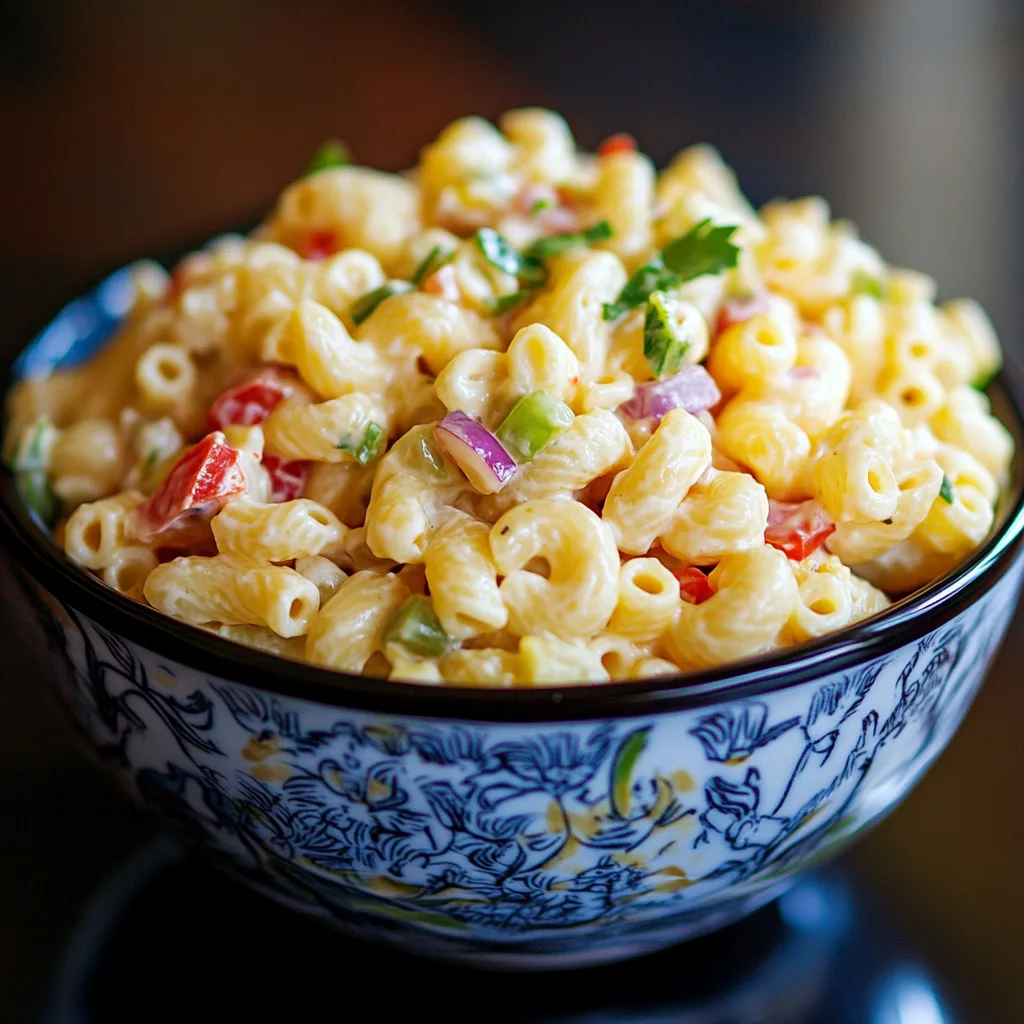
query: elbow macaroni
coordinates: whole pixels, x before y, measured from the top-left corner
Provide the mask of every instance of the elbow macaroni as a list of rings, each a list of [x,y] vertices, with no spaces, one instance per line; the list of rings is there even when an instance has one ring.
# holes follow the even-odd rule
[[[610,528],[582,504],[549,499],[524,502],[503,515],[490,530],[490,545],[496,569],[505,577],[498,590],[508,612],[508,629],[520,635],[549,632],[567,639],[594,635],[607,624],[617,601],[619,555]],[[536,559],[545,562],[536,572],[530,565]]]
[[[282,637],[295,637],[305,634],[319,606],[319,593],[315,585],[291,568],[270,565],[251,559],[237,559],[220,555],[212,557],[183,556],[155,568],[146,579],[144,593],[146,600],[154,607],[174,617],[193,624],[218,623],[229,625],[266,626]]]
[[[711,575],[710,580],[717,589],[713,596],[698,605],[682,604],[677,622],[666,633],[664,639],[669,654],[677,664],[695,668],[710,667],[740,657],[761,653],[776,645],[781,631],[791,616],[798,601],[797,585],[785,555],[773,548],[763,547],[725,557]]]
[[[694,417],[682,410],[673,410],[665,415],[652,437],[643,445],[630,467],[617,475],[605,500],[602,519],[610,526],[619,551],[629,554],[645,554],[657,536],[664,531],[689,489],[711,464],[711,438],[706,428]]]
[[[701,669],[821,637],[885,610],[891,600],[955,568],[990,536],[1015,444],[980,389],[1001,366],[1001,349],[985,312],[969,299],[935,305],[936,283],[925,275],[891,267],[818,197],[751,208],[719,154],[705,145],[683,150],[661,174],[625,139],[585,155],[557,113],[531,107],[507,112],[495,127],[477,116],[457,120],[424,149],[414,173],[397,175],[354,166],[329,167],[294,182],[252,237],[226,236],[183,260],[170,276],[151,263],[137,269],[134,306],[110,344],[83,366],[21,383],[11,395],[4,453],[22,493],[72,560],[120,594],[227,639],[337,670],[432,685],[497,686],[575,685]],[[732,238],[730,258],[701,249],[705,229]],[[447,427],[468,417],[479,432],[460,441]],[[648,317],[650,288],[663,293]]]

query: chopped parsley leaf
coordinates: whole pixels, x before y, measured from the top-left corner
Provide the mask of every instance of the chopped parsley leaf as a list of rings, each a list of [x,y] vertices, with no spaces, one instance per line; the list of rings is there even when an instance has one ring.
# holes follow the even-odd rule
[[[369,318],[379,305],[388,298],[412,290],[412,285],[406,281],[395,280],[389,281],[355,300],[350,307],[350,314],[355,324],[359,325]]]
[[[452,260],[455,254],[454,250],[447,250],[439,244],[434,246],[416,268],[409,280],[414,287],[418,287],[424,279],[444,265]]]
[[[526,251],[525,255],[529,258],[541,261],[552,258],[578,246],[586,245],[609,239],[613,236],[613,231],[607,220],[603,220],[582,232],[562,234],[538,239]]]
[[[497,297],[487,303],[488,312],[493,316],[500,316],[532,297],[536,290],[535,288],[526,288],[510,294]]]
[[[527,284],[536,285],[542,284],[546,277],[546,271],[542,263],[536,259],[520,253],[500,234],[492,228],[485,227],[478,230],[474,237],[481,254],[495,267]]]
[[[665,247],[660,256],[641,267],[631,275],[614,302],[604,304],[603,315],[606,320],[614,320],[629,310],[646,303],[651,292],[669,290],[695,278],[709,274],[716,274],[736,266],[740,249],[730,240],[737,227],[730,225],[714,225],[710,219],[704,219],[688,232]]]
[[[948,504],[952,505],[955,499],[952,485],[948,477],[944,473],[939,493],[939,497]]]
[[[632,274],[613,303],[605,303],[603,307],[604,320],[613,321],[630,310],[647,302],[651,292],[662,291],[678,286],[681,282],[678,275],[667,269],[660,261],[656,260],[641,267]]]
[[[731,240],[738,227],[734,225],[715,225],[709,218],[700,222],[684,235],[670,243],[662,252],[662,262],[684,282],[706,275],[715,275],[736,266],[740,249]]]

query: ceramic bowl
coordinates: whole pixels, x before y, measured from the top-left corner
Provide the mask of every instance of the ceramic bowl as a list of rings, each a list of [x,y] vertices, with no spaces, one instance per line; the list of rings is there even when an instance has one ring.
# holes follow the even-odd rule
[[[349,676],[270,657],[184,625],[125,600],[67,562],[18,502],[10,478],[0,480],[0,526],[18,596],[7,604],[26,612],[25,632],[50,658],[49,679],[91,750],[133,797],[247,883],[304,914],[416,952],[515,967],[553,967],[630,957],[724,926],[779,895],[803,867],[842,848],[899,802],[947,744],[979,687],[1016,607],[1024,563],[1021,457],[990,540],[959,569],[874,619],[804,646],[703,673],[640,682],[517,691],[437,688]],[[14,364],[14,378],[86,359],[109,336],[124,311],[127,279],[124,271],[64,310]],[[989,389],[995,408],[1024,450],[1020,413],[1003,382]]]

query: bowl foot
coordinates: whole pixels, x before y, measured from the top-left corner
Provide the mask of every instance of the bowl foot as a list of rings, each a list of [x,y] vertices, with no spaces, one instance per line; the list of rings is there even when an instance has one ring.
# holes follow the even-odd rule
[[[774,1024],[853,1024],[892,1018],[909,996],[930,998],[948,1022],[981,1019],[977,1014],[956,1015],[914,949],[848,875],[834,869],[801,877],[779,900],[723,928],[724,916],[703,924],[718,930],[702,939],[654,952],[654,942],[669,943],[684,933],[694,939],[700,926],[607,947],[590,959],[556,947],[507,963],[486,954],[472,958],[420,946],[415,957],[372,942],[353,940],[301,918],[218,876],[204,863],[161,841],[133,858],[96,894],[71,937],[51,984],[53,999],[42,1019],[47,1024],[75,1021],[138,1021],[140,1007],[153,1008],[155,976],[160,978],[158,1020],[288,1018],[370,999],[381,1020],[443,1018],[453,1024],[477,1024],[482,1014],[495,1024],[545,1024],[584,1019],[626,1024],[641,1020],[701,1021],[710,1024],[754,1020]],[[539,970],[507,980],[507,967],[575,968],[569,974]],[[619,966],[600,966],[614,958],[633,958]],[[458,962],[449,965],[427,958],[424,953]],[[749,904],[722,911],[747,914]],[[758,902],[769,900],[773,893],[759,893]]]

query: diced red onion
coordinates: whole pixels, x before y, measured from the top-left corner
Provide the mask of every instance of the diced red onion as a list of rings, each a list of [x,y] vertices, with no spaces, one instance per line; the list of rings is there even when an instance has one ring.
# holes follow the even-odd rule
[[[621,412],[633,419],[660,419],[670,410],[680,408],[692,414],[710,408],[720,401],[721,394],[714,380],[701,365],[686,366],[678,373],[665,380],[642,384],[637,387],[632,398],[619,407]]]
[[[445,451],[466,475],[472,485],[478,492],[486,494],[498,492],[517,470],[516,462],[494,435],[480,423],[464,412],[457,410],[448,414],[435,426],[434,437],[436,444]]]

